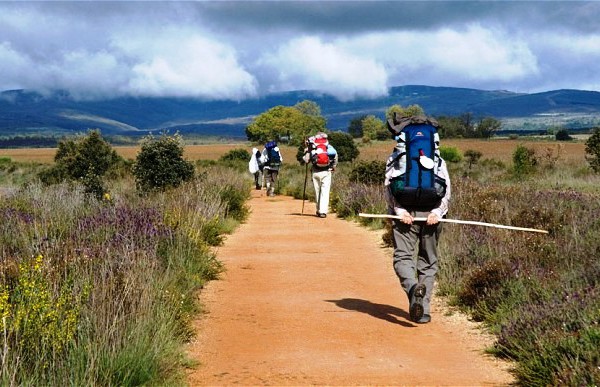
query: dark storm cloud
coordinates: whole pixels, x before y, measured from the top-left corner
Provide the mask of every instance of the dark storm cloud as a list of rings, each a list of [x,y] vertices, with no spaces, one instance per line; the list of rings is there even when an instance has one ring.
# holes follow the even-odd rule
[[[503,24],[517,28],[556,28],[585,33],[599,30],[600,3],[590,2],[491,1],[293,1],[276,2],[270,1],[226,1],[220,2],[197,3],[197,8],[215,28],[267,30],[273,29],[317,32],[334,34],[339,33],[349,34],[376,31],[405,30],[424,30],[475,22]]]

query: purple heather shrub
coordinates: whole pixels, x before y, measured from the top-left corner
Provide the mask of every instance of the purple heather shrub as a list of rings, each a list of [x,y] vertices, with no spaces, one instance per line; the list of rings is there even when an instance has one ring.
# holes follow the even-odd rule
[[[375,186],[362,183],[355,183],[347,181],[344,187],[336,187],[334,195],[335,199],[332,201],[332,205],[339,216],[344,218],[346,217],[355,216],[359,213],[386,213],[386,206],[384,196],[384,188],[380,185]]]
[[[0,208],[0,216],[3,221],[7,223],[17,222],[21,222],[28,225],[33,223],[34,217],[32,213],[17,209],[13,208]]]
[[[512,319],[501,327],[498,345],[508,354],[512,356],[520,355],[521,350],[525,352],[542,350],[543,345],[547,345],[548,341],[555,341],[566,335],[576,334],[586,328],[600,324],[600,288],[593,286],[586,286],[586,288],[566,290],[560,293],[540,295],[535,302],[534,297],[530,297],[530,301],[526,304],[519,306],[515,313],[518,318]]]
[[[74,239],[81,241],[82,245],[90,243],[101,245],[107,244],[113,248],[125,246],[135,249],[155,250],[161,238],[169,237],[171,231],[163,224],[162,215],[156,208],[148,207],[133,208],[125,205],[116,207],[102,207],[98,213],[79,219],[75,232]]]

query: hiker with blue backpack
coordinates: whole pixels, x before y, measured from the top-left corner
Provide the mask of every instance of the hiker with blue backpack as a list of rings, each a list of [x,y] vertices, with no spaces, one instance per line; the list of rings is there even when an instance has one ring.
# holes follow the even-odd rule
[[[275,196],[275,185],[281,165],[283,160],[278,146],[275,141],[270,141],[266,143],[261,156],[261,161],[263,164],[263,177],[266,183],[267,195],[270,196]]]
[[[319,131],[315,136],[309,137],[306,142],[306,147],[304,153],[303,160],[306,164],[311,163],[312,180],[315,192],[316,206],[316,215],[321,218],[326,218],[329,208],[329,199],[332,180],[332,173],[336,168],[338,161],[338,154],[334,147],[329,143],[327,134]]]
[[[386,122],[397,143],[386,164],[385,181],[385,193],[389,214],[401,217],[393,220],[393,266],[402,287],[409,299],[409,314],[412,321],[421,324],[431,322],[430,304],[435,279],[438,269],[438,242],[442,227],[440,220],[447,214],[451,195],[450,179],[445,161],[440,157],[439,146],[438,124],[434,119],[423,116],[406,117],[395,113],[393,117]],[[418,253],[415,262],[414,253],[417,248]],[[425,218],[418,222],[416,218]]]

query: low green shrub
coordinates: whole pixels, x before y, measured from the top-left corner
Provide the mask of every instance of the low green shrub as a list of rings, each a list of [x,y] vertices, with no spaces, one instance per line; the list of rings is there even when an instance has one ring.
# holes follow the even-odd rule
[[[355,183],[361,183],[369,185],[383,185],[385,177],[385,173],[386,165],[385,161],[373,160],[371,161],[360,161],[352,166],[349,176],[349,181]]]
[[[191,180],[194,175],[194,168],[193,164],[183,158],[183,141],[179,135],[175,135],[171,136],[164,134],[159,138],[148,136],[142,142],[141,149],[137,156],[133,169],[137,187],[140,192],[147,192],[157,190],[161,190],[180,186],[183,182]]]
[[[513,154],[513,172],[515,176],[520,177],[532,174],[536,169],[538,162],[534,149],[519,145],[515,150]]]
[[[74,139],[64,139],[59,142],[55,158],[55,165],[38,173],[40,180],[46,184],[57,184],[64,180],[79,181],[85,188],[85,192],[92,195],[100,200],[106,191],[104,181],[106,176],[113,177],[122,173],[116,170],[125,170],[127,164],[123,158],[119,156],[109,143],[102,138],[99,130],[92,130],[85,136]]]
[[[461,161],[462,159],[462,155],[460,151],[456,148],[455,147],[451,147],[441,146],[440,149],[440,154],[443,159],[447,162],[452,163],[457,163]]]
[[[221,161],[229,161],[238,160],[247,162],[250,160],[251,156],[249,152],[246,149],[242,148],[236,148],[238,149],[233,149],[229,151],[223,155],[218,159]]]

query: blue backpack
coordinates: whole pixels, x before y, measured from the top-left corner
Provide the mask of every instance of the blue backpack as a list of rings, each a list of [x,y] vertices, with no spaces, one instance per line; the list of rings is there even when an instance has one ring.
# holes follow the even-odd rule
[[[388,128],[395,136],[397,144],[386,165],[386,175],[389,179],[388,188],[399,204],[406,208],[428,210],[437,206],[446,193],[446,181],[438,175],[438,170],[441,166],[442,162],[439,151],[439,138],[436,121],[422,116],[396,118],[388,121]]]
[[[265,144],[265,147],[267,151],[267,160],[265,164],[266,165],[270,167],[279,167],[281,164],[281,158],[278,149],[274,149],[277,147],[277,143],[274,141],[270,141]]]

